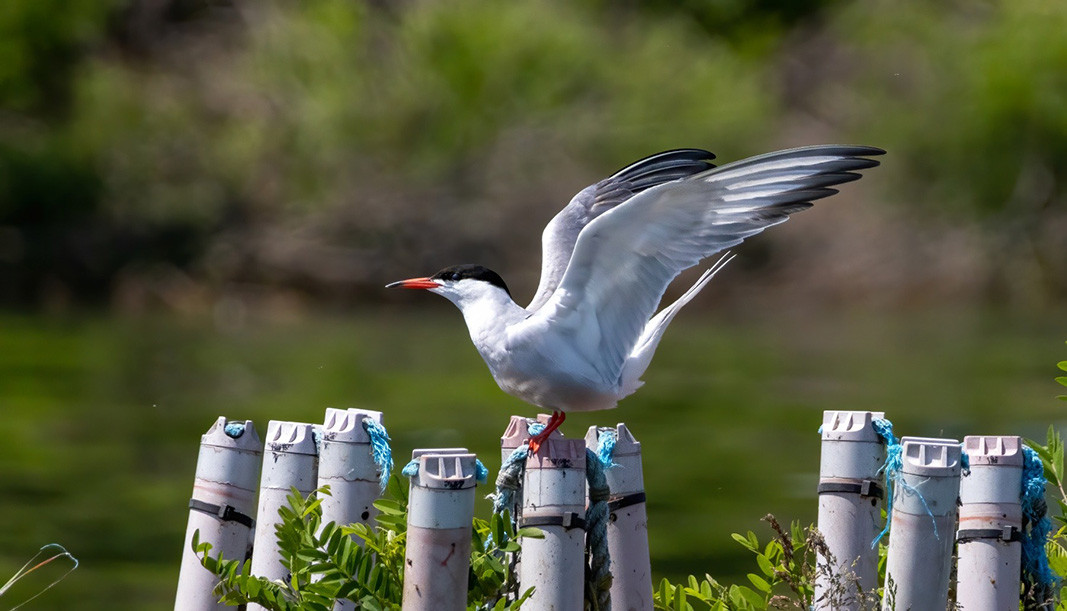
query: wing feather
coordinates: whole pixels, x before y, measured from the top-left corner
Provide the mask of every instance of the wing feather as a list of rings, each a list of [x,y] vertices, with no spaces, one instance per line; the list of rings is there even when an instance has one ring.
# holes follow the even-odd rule
[[[865,158],[884,153],[880,148],[828,145],[780,151],[739,161],[645,189],[588,222],[575,241],[573,253],[559,284],[534,317],[551,319],[548,328],[579,328],[596,325],[598,344],[579,347],[606,384],[617,384],[624,363],[651,317],[670,282],[682,271],[715,253],[739,244],[747,238],[788,219],[789,215],[812,206],[810,202],[838,192],[828,187],[857,179],[856,171],[876,166],[879,162]]]
[[[605,212],[612,209],[640,192],[664,183],[688,177],[715,167],[709,160],[715,159],[713,153],[700,149],[678,149],[653,155],[623,168],[608,178],[581,191],[549,222],[542,235],[542,269],[538,288],[533,299],[527,309],[533,312],[546,302],[556,288],[566,269],[579,234],[588,223]]]

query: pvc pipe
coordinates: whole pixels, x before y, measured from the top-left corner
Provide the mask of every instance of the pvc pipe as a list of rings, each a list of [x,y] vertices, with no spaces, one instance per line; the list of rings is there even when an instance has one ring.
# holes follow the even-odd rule
[[[586,485],[585,444],[582,439],[566,439],[553,433],[542,445],[540,450],[527,458],[524,478],[522,515],[519,525],[536,527],[544,533],[544,539],[524,538],[522,542],[522,560],[519,566],[519,591],[524,592],[531,586],[535,588],[527,608],[535,610],[570,610],[583,608],[585,563],[584,558],[584,510]]]
[[[370,418],[381,424],[383,413],[369,410],[327,408],[319,451],[318,476],[317,488],[329,484],[331,494],[322,496],[322,523],[334,522],[339,525],[358,523],[373,525],[377,511],[372,504],[380,495],[379,471],[373,460],[369,435],[363,425],[364,418]]]
[[[948,592],[960,482],[961,447],[958,440],[906,437],[902,439],[902,464],[900,476],[894,487],[890,537],[886,568],[887,574],[882,609],[909,609],[913,611],[943,611],[947,606]]]
[[[379,470],[372,457],[370,437],[363,425],[364,417],[382,423],[382,412],[368,410],[327,408],[319,448],[319,456],[317,488],[329,486],[329,494],[321,495],[322,524],[334,523],[340,525],[359,523],[373,526],[377,510],[372,504],[380,495]],[[335,611],[353,611],[356,607],[351,600],[340,600],[334,604]],[[363,540],[353,537],[359,544]]]
[[[175,603],[175,611],[196,611],[210,609],[227,609],[226,605],[218,603],[212,591],[218,582],[214,574],[204,569],[191,547],[194,532],[199,531],[199,541],[212,543],[211,556],[217,556],[220,552],[225,559],[244,560],[248,551],[258,476],[262,455],[261,442],[251,421],[229,421],[220,416],[201,438]]]
[[[629,611],[652,611],[653,604],[646,503],[642,469],[641,446],[623,422],[616,426],[616,443],[613,455],[614,466],[604,472],[612,495],[608,506],[611,512],[607,529],[607,534],[613,579],[610,591],[613,608]],[[588,429],[585,439],[587,447],[595,452],[599,443],[600,432],[597,427],[593,426]]]
[[[968,455],[970,472],[962,477],[960,492],[957,575],[957,606],[964,611],[995,611],[1020,608],[1020,581],[1022,512],[1020,498],[1022,483],[1023,456],[1020,436],[969,436],[964,438],[964,450]]]
[[[419,466],[418,474],[412,477],[408,508],[407,539],[404,576],[403,607],[405,611],[445,611],[466,609],[476,477],[476,456],[469,453],[454,453],[457,449],[447,449],[444,454],[430,450],[416,450]]]
[[[317,451],[314,433],[317,425],[283,421],[269,421],[266,439],[257,516],[257,524],[250,573],[273,580],[286,579],[286,569],[279,559],[275,525],[280,523],[279,508],[288,505],[287,497],[294,486],[305,497],[314,490],[317,482]],[[249,611],[263,609],[260,605],[248,604]]]
[[[514,450],[521,446],[526,444],[531,437],[528,431],[528,422],[526,417],[516,415],[512,415],[504,433],[501,437],[501,458],[502,464],[511,455]]]
[[[818,556],[817,563],[814,609],[855,610],[864,608],[865,597],[876,591],[878,554],[872,543],[880,529],[881,504],[884,494],[879,478],[879,471],[885,459],[885,444],[872,426],[872,420],[884,418],[884,412],[856,411],[824,411],[821,432],[821,456],[818,495],[819,500],[818,529],[825,541],[830,557]]]

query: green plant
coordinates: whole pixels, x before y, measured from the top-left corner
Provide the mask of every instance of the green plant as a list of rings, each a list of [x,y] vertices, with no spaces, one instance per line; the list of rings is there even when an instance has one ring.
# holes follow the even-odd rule
[[[273,581],[251,574],[250,562],[211,556],[212,544],[199,541],[199,532],[194,533],[192,545],[203,566],[221,578],[215,592],[222,602],[233,605],[255,603],[276,611],[330,611],[338,600],[350,600],[365,610],[399,609],[402,601],[407,517],[407,488],[395,474],[387,486],[388,497],[374,502],[379,512],[376,526],[322,524],[321,495],[329,495],[329,488],[325,486],[304,498],[295,488],[288,497],[288,506],[279,509],[280,523],[276,527],[280,559],[290,574],[286,581]],[[509,554],[519,551],[518,537],[542,537],[536,529],[513,530],[508,515],[494,515],[489,520],[473,519],[471,569],[468,591],[468,609],[501,611],[519,608],[532,593],[532,588],[509,602],[507,592],[514,589],[507,561]]]
[[[686,584],[672,584],[665,578],[654,593],[655,609],[682,611],[700,608],[714,611],[782,609],[810,609],[815,601],[815,577],[826,580],[830,608],[849,601],[860,603],[861,608],[876,608],[878,601],[878,592],[860,592],[852,575],[832,574],[827,567],[833,564],[832,558],[820,533],[813,526],[803,527],[795,520],[787,532],[771,514],[763,517],[773,532],[773,537],[765,545],[761,544],[756,534],[749,530],[745,535],[734,533],[732,538],[755,555],[757,570],[746,575],[750,585],[723,585],[707,574],[702,580],[690,575]],[[826,558],[827,562],[816,562],[818,555]],[[879,550],[884,558],[884,546]]]
[[[1053,497],[1059,512],[1051,512],[1053,521],[1058,527],[1050,536],[1046,546],[1050,569],[1057,575],[1067,575],[1067,493],[1063,487],[1064,467],[1064,447],[1062,435],[1051,425],[1046,433],[1046,444],[1042,445],[1033,440],[1026,440],[1027,444],[1039,455],[1043,464],[1045,477],[1053,489]],[[1055,608],[1060,611],[1067,611],[1067,587],[1061,587],[1058,592],[1057,601]],[[1024,609],[1037,608],[1041,605],[1027,603],[1033,601],[1024,601]],[[1056,378],[1062,384],[1067,384],[1067,378]],[[1067,365],[1061,362],[1060,367]]]
[[[1061,433],[1050,424],[1046,434],[1046,443],[1043,445],[1033,440],[1027,439],[1026,444],[1037,453],[1041,460],[1045,477],[1053,489],[1053,496],[1058,512],[1050,512],[1052,520],[1058,527],[1049,537],[1045,547],[1049,567],[1056,576],[1067,575],[1067,493],[1063,485],[1065,469],[1064,464],[1064,443]],[[1023,609],[1045,609],[1049,607],[1049,600],[1034,600],[1055,597],[1055,610],[1067,611],[1067,589],[1061,580],[1060,586],[1054,593],[1044,592],[1036,597],[1033,592],[1024,592]],[[1061,385],[1067,386],[1067,376],[1058,376],[1054,380]],[[1056,364],[1060,370],[1067,371],[1067,361],[1062,361]],[[1067,395],[1058,395],[1059,400],[1067,400]]]

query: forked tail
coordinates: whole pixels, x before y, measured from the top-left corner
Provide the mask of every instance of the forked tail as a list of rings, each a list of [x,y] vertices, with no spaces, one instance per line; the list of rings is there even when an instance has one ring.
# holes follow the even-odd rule
[[[646,370],[666,329],[676,314],[704,288],[716,274],[724,268],[736,255],[727,252],[710,268],[703,273],[695,284],[673,303],[656,314],[646,325],[634,347],[624,363],[620,376],[620,399],[633,393],[644,383],[639,379]]]

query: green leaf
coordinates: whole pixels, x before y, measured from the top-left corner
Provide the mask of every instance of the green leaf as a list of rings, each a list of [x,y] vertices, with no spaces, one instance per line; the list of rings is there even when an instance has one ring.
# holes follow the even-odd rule
[[[741,545],[747,549],[754,552],[758,550],[758,543],[754,543],[750,538],[741,535],[737,533],[732,533],[731,537]],[[748,534],[754,539],[754,534],[750,531]]]
[[[406,508],[396,501],[391,499],[379,499],[374,501],[373,505],[382,513],[389,515],[402,515],[406,513]]]
[[[750,588],[743,586],[737,586],[738,589],[741,595],[748,604],[757,609],[761,609],[766,607],[766,602],[763,596],[762,596]]]
[[[685,592],[683,588],[675,588],[675,594],[674,607],[675,611],[686,611],[688,605]]]
[[[545,537],[544,533],[541,529],[534,527],[525,527],[519,529],[515,532],[515,536],[529,538],[542,539]]]
[[[775,573],[775,569],[773,565],[767,557],[761,554],[756,556],[757,563],[763,574],[769,577],[773,577]]]
[[[765,580],[761,577],[753,573],[748,573],[747,577],[752,584],[758,589],[763,592],[767,593],[771,593],[771,585]]]

